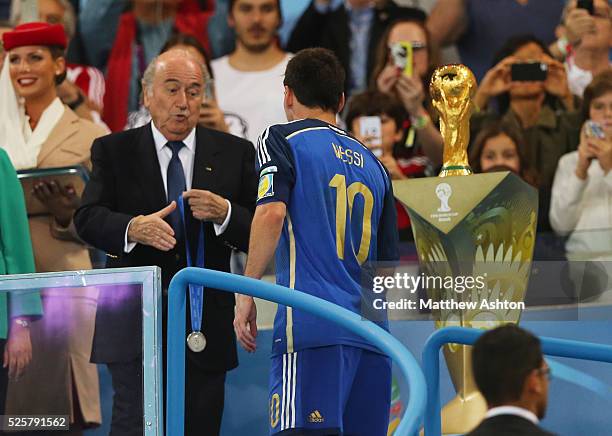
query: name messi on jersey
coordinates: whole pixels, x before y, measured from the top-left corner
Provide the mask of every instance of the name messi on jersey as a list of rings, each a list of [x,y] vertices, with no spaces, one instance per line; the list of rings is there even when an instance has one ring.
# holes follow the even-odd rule
[[[340,145],[337,145],[332,142],[334,153],[337,159],[341,160],[342,162],[362,168],[364,167],[364,156],[360,153],[351,149],[345,148]]]

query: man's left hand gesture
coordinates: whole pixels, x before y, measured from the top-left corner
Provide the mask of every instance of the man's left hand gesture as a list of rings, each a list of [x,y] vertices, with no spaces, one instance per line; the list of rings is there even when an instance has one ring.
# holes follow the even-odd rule
[[[183,198],[188,201],[188,203],[191,208],[194,218],[203,221],[209,221],[221,225],[226,219],[229,208],[227,202],[223,197],[206,190],[191,189],[183,194]]]

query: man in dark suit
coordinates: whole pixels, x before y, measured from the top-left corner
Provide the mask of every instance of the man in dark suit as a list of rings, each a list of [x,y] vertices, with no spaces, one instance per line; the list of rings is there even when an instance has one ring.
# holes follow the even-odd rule
[[[399,7],[391,0],[329,0],[312,0],[292,31],[287,47],[288,51],[295,53],[304,48],[323,47],[332,50],[336,55],[347,73],[345,84],[345,91],[348,95],[367,88],[372,71],[375,65],[377,52],[382,36],[389,25],[399,18],[413,18],[425,22],[426,14],[420,9]]]
[[[488,410],[483,421],[468,436],[553,436],[539,426],[539,420],[544,417],[547,404],[550,369],[543,358],[539,338],[513,324],[509,324],[484,333],[475,343],[472,352],[472,367],[476,384],[487,402]]]
[[[152,124],[97,139],[92,146],[92,175],[83,195],[82,205],[75,215],[75,225],[83,240],[108,253],[107,267],[127,267],[153,265],[161,266],[164,301],[163,319],[165,325],[167,300],[166,291],[173,275],[186,265],[186,239],[195,262],[200,227],[203,222],[206,268],[229,272],[231,248],[247,249],[257,184],[254,172],[254,148],[249,142],[227,134],[197,126],[200,108],[205,89],[206,68],[181,49],[174,49],[159,55],[146,70],[143,79],[145,105],[151,113]],[[91,361],[107,363],[115,392],[111,435],[142,435],[142,313],[139,290],[129,286],[119,287],[109,292],[100,292]],[[186,368],[185,434],[214,435],[219,433],[223,408],[225,373],[238,365],[233,325],[234,295],[221,291],[205,288],[201,329],[207,340],[206,348],[200,352],[187,351]],[[185,205],[186,227],[184,232],[176,201],[182,193]]]

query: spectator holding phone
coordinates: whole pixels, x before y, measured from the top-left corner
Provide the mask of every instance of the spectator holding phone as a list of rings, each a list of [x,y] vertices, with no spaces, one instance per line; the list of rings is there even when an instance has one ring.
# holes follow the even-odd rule
[[[422,10],[414,8],[400,7],[395,0],[312,0],[296,24],[287,43],[287,50],[296,53],[303,48],[322,47],[332,50],[340,61],[347,75],[344,93],[348,96],[366,89],[372,78],[378,44],[385,31],[395,20],[408,17],[425,20],[426,16]]]
[[[583,115],[585,120],[580,136],[578,150],[565,155],[560,159],[553,184],[550,214],[550,222],[557,233],[569,236],[566,245],[568,255],[579,253],[610,253],[612,249],[612,190],[612,151],[612,71],[606,71],[595,77],[589,86],[585,89]]]
[[[388,171],[391,179],[396,180],[427,176],[432,163],[419,151],[408,157],[402,152],[405,135],[403,125],[407,118],[407,114],[399,101],[393,95],[383,93],[379,91],[367,91],[356,95],[350,99],[346,120],[347,129],[359,140],[371,150]],[[409,216],[401,203],[396,201],[400,239],[404,240],[412,238]]]
[[[481,110],[472,117],[472,132],[477,132],[488,124],[500,118],[520,131],[526,142],[526,157],[540,175],[540,186],[550,187],[558,159],[564,154],[575,149],[579,129],[570,112],[573,108],[573,97],[569,91],[566,74],[563,65],[552,58],[544,44],[531,35],[512,37],[498,53],[494,67],[487,72],[479,85],[475,98],[475,104]],[[490,103],[494,97],[497,101],[497,110],[492,109]]]
[[[439,46],[445,47],[456,43],[462,63],[470,68],[478,81],[482,80],[494,55],[508,39],[515,35],[529,33],[548,44],[555,40],[555,30],[560,20],[565,0],[435,0],[435,5],[431,11],[427,25]]]
[[[432,121],[433,111],[429,97],[429,80],[437,64],[438,55],[425,26],[425,14],[421,17],[400,19],[392,23],[383,36],[378,48],[374,70],[372,77],[372,87],[383,93],[391,94],[398,98],[409,115],[410,126],[406,143],[408,154],[413,149],[422,148],[423,153],[436,165],[441,165],[443,149],[443,140],[439,131]]]
[[[581,1],[571,0],[566,6],[564,13],[564,23],[562,27],[563,36],[559,40],[556,45],[551,46],[552,50],[556,47],[565,59],[565,66],[567,71],[570,90],[574,95],[582,97],[585,88],[592,80],[593,76],[610,69],[609,51],[612,46],[612,29],[611,10],[607,0],[597,0]]]

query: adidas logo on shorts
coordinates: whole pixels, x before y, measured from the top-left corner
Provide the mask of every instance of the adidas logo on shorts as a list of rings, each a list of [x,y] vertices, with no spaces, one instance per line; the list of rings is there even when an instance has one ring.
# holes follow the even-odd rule
[[[324,421],[324,419],[318,410],[313,411],[315,412],[310,413],[308,417],[308,421],[311,423],[323,423]]]

